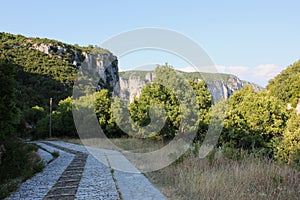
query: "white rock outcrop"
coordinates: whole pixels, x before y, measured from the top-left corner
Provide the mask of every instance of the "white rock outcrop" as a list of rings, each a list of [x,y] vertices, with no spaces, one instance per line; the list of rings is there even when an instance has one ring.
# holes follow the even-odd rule
[[[120,78],[120,93],[122,97],[130,102],[134,101],[134,97],[140,97],[142,89],[147,83],[152,83],[155,76],[154,72],[150,72],[142,71],[138,72],[134,71],[129,71],[121,73]],[[211,93],[214,101],[217,101],[224,98],[226,99],[230,97],[234,92],[243,88],[244,88],[245,84],[249,84],[253,87],[255,91],[259,91],[264,89],[258,85],[240,80],[239,78],[233,75],[229,75],[227,79],[221,80],[215,80],[207,82],[207,86]],[[202,81],[199,78],[198,81]]]
[[[139,97],[141,94],[142,88],[148,83],[152,83],[155,76],[153,72],[149,72],[148,74],[147,72],[144,78],[141,78],[140,76],[132,74],[128,79],[121,77],[119,78],[120,82],[120,96],[124,99],[129,100],[129,102],[132,102],[133,101],[135,97]]]
[[[296,108],[296,114],[299,115],[300,113],[300,100],[299,100],[297,105]]]
[[[98,89],[107,88],[109,88],[113,90],[113,94],[115,95],[119,95],[120,93],[119,73],[118,72],[118,62],[117,57],[110,53],[100,53],[94,54],[86,53],[84,52],[83,54],[85,58],[86,59],[82,62],[74,60],[79,68],[84,68],[90,71],[97,73],[97,78],[99,75],[99,85]]]
[[[33,49],[40,51],[46,54],[49,54],[51,49],[50,46],[51,48],[51,44],[42,44],[44,43],[37,45],[39,44],[33,44]]]
[[[116,56],[109,52],[97,53],[95,50],[95,53],[89,53],[85,52],[77,51],[69,46],[52,45],[51,43],[47,44],[42,43],[40,44],[33,44],[31,48],[37,50],[50,56],[58,56],[61,54],[65,54],[69,53],[70,57],[69,61],[72,65],[78,69],[83,68],[81,67],[86,66],[86,69],[90,71],[99,75],[99,82],[98,89],[107,88],[112,90],[115,95],[119,95],[120,91],[119,77],[118,70],[118,61]]]
[[[291,106],[293,105],[290,103],[287,104],[287,109],[290,110],[295,110],[296,114],[299,115],[300,113],[300,98],[298,102],[298,103],[295,108]]]

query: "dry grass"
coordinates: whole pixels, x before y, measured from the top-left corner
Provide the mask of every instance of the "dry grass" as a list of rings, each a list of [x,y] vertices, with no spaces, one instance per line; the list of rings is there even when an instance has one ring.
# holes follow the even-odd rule
[[[222,156],[212,161],[207,159],[200,159],[190,156],[181,162],[173,164],[159,171],[151,172],[145,174],[154,185],[169,199],[183,200],[186,199],[190,200],[197,199],[245,199],[299,199],[300,195],[300,171],[286,166],[280,165],[269,159],[263,159],[252,156],[246,156],[243,160],[235,161]],[[143,140],[131,138],[118,138],[109,140],[120,148],[137,152],[143,152],[161,148],[164,144],[162,142],[147,140]],[[91,146],[112,149],[119,149],[103,143],[100,139],[83,140],[77,139],[63,139],[64,141],[79,144],[88,144]]]
[[[166,195],[168,199],[227,199],[299,199],[300,195],[300,172],[287,166],[280,166],[272,161],[267,159],[260,159],[249,156],[241,161],[234,161],[222,157],[212,162],[208,162],[206,159],[188,158],[181,163],[177,163],[155,172],[147,173],[146,176]]]
[[[102,148],[116,150],[123,151],[123,150],[127,151],[138,152],[142,153],[143,152],[149,152],[157,150],[161,148],[165,145],[162,141],[155,141],[147,139],[127,138],[110,138],[109,140],[105,139],[98,138],[88,139],[84,139],[64,138],[52,138],[47,140],[56,140],[68,142],[76,144],[83,144],[87,146]]]

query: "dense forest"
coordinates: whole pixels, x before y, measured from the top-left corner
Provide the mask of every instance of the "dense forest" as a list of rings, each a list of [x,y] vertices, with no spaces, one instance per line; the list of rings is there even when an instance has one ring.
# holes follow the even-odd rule
[[[32,150],[21,145],[20,138],[27,139],[38,139],[48,137],[49,127],[49,98],[54,97],[52,117],[53,117],[53,137],[78,137],[72,115],[72,105],[84,107],[90,107],[94,109],[100,125],[108,137],[127,137],[126,130],[133,131],[136,137],[158,140],[170,141],[175,135],[197,129],[197,134],[194,140],[194,144],[201,144],[208,129],[214,105],[209,91],[204,81],[200,81],[192,77],[188,79],[188,87],[192,88],[193,94],[185,93],[182,80],[176,78],[176,72],[171,66],[163,65],[156,68],[155,83],[147,84],[142,90],[141,96],[135,99],[130,105],[126,106],[121,98],[112,98],[112,91],[108,89],[103,89],[92,94],[94,102],[83,99],[72,100],[72,89],[77,69],[74,59],[77,55],[79,60],[83,61],[82,52],[89,52],[96,48],[98,53],[104,53],[108,51],[94,46],[80,47],[76,45],[70,45],[53,40],[27,37],[5,33],[0,33],[0,72],[1,82],[0,117],[1,133],[0,137],[1,159],[1,170],[8,170],[7,177],[0,177],[4,181],[10,174],[13,178],[21,175],[8,171],[19,171],[8,163],[9,156],[18,154],[16,163],[22,166]],[[254,91],[252,87],[248,86],[241,90],[234,93],[229,99],[217,102],[226,106],[226,115],[224,121],[224,126],[218,142],[218,147],[238,150],[241,149],[250,153],[257,153],[296,167],[300,167],[300,116],[296,115],[295,109],[287,110],[287,103],[291,103],[294,109],[300,97],[300,79],[300,60],[289,67],[269,82],[267,89],[259,92]],[[160,105],[165,111],[163,118],[165,124],[159,132],[154,131],[149,134],[135,127],[143,127],[151,123],[149,108],[155,105]],[[184,115],[188,115],[196,110],[198,120],[183,128],[180,125]],[[38,45],[51,43],[55,47],[46,54],[35,49]],[[122,118],[128,110],[133,123],[128,123]],[[178,95],[195,95],[195,100],[178,98]],[[153,113],[161,114],[154,109]],[[17,150],[27,148],[28,151]]]

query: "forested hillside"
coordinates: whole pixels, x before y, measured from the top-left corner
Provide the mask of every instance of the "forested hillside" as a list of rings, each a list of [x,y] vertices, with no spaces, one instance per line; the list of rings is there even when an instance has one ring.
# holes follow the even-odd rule
[[[278,75],[273,79],[269,81],[267,88],[273,96],[275,96],[279,98],[286,103],[291,103],[295,108],[295,106],[300,98],[300,61],[297,61],[284,70]]]
[[[16,128],[20,121],[20,117],[22,112],[16,105],[16,89],[15,91],[16,82],[14,77],[15,73],[15,69],[13,65],[4,61],[0,60],[0,85],[1,83],[0,92],[0,140],[0,199],[3,199],[10,191],[14,190],[18,183],[31,177],[34,173],[39,172],[43,169],[44,165],[41,163],[39,158],[36,154],[37,147],[34,145],[22,143],[17,137],[17,132]]]
[[[45,111],[49,110],[49,99],[53,97],[53,108],[56,109],[59,101],[66,98],[72,94],[72,89],[77,69],[84,60],[89,52],[106,54],[110,54],[108,51],[100,48],[91,46],[87,47],[80,47],[77,45],[71,45],[54,40],[35,38],[29,38],[19,35],[15,35],[7,33],[0,33],[0,58],[4,63],[9,63],[15,72],[16,107],[22,112],[19,113],[20,119],[18,126],[18,132],[22,134],[26,129],[30,131],[36,126],[38,120],[45,116]]]
[[[91,46],[87,48],[66,44],[58,41],[46,39],[34,38],[28,38],[20,35],[16,35],[5,33],[0,33],[0,59],[13,64],[16,68],[17,94],[17,99],[22,99],[19,103],[21,107],[26,106],[31,107],[37,105],[42,106],[46,105],[50,97],[56,97],[53,102],[56,102],[71,95],[72,87],[76,73],[76,69],[77,65],[76,60],[82,61],[86,58],[82,54],[83,51],[90,51],[94,48]]]

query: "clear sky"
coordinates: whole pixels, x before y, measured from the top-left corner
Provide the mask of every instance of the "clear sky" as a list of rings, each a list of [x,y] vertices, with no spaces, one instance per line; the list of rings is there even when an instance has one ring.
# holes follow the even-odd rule
[[[33,0],[15,1],[17,0],[3,1],[1,2],[0,23],[0,31],[13,33],[33,37],[45,37],[79,45],[100,44],[105,40],[118,33],[144,27],[155,27],[171,29],[188,36],[202,46],[218,67],[219,71],[236,74],[244,79],[266,85],[268,79],[279,73],[283,69],[294,62],[300,59],[300,0],[286,1],[269,0],[235,1],[228,0],[184,1],[153,0],[149,1],[133,0],[124,1],[118,0],[95,1],[55,0],[49,1]],[[119,66],[124,70],[129,69],[130,62],[124,62],[126,64]],[[183,67],[188,70],[188,66],[178,66]]]

